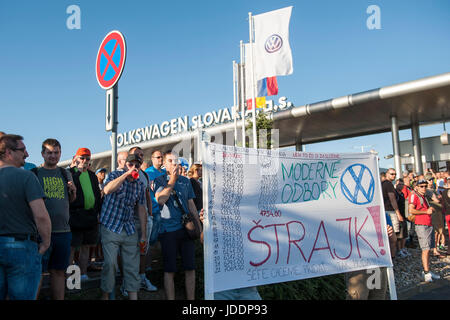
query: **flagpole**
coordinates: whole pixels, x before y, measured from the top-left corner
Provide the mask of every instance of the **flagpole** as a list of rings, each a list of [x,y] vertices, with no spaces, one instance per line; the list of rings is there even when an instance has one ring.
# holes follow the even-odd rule
[[[240,59],[241,63],[240,68],[240,91],[241,95],[240,99],[241,107],[242,127],[242,147],[246,148],[245,147],[245,99],[245,95],[244,74],[244,67],[245,69],[244,62],[244,45],[242,39],[240,42]]]
[[[255,89],[254,73],[253,54],[253,19],[252,14],[253,13],[249,12],[249,18],[250,48],[250,52],[251,72],[252,104],[252,119],[253,127],[252,125],[253,133],[253,146],[254,148],[258,148],[257,144],[256,123],[256,110]]]
[[[237,102],[236,104],[237,96],[236,92],[237,86],[237,70],[236,61],[233,60],[233,98],[234,114],[233,112],[234,120],[234,146],[238,145],[237,144],[237,117],[236,115],[238,111]]]

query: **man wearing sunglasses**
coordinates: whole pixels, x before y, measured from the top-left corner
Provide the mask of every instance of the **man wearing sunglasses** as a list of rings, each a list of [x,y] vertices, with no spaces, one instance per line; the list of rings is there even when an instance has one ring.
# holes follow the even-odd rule
[[[89,254],[90,248],[96,246],[99,232],[98,219],[102,204],[102,199],[97,177],[92,171],[88,170],[91,159],[91,151],[87,148],[79,148],[74,158],[74,166],[70,169],[77,191],[76,196],[76,200],[70,204],[70,223],[72,232],[71,253],[71,261],[73,261],[75,250],[79,249],[79,263],[81,274],[81,281],[88,280],[87,272],[89,260]]]
[[[41,276],[42,267],[41,262],[42,256],[50,246],[51,232],[51,221],[43,200],[45,194],[36,176],[31,172],[21,169],[28,155],[22,137],[18,135],[7,134],[0,136],[0,195],[0,251],[0,300],[4,300],[7,295],[10,300],[35,300]],[[38,233],[42,241],[38,244]]]
[[[430,250],[435,247],[434,240],[434,233],[432,225],[432,220],[431,216],[434,210],[429,204],[425,196],[428,183],[424,179],[418,181],[415,191],[411,194],[409,202],[409,214],[415,215],[415,228],[421,250],[422,250],[421,261],[422,259],[424,281],[431,282],[435,279],[440,279],[440,276],[430,271]]]
[[[101,276],[101,288],[103,292],[103,299],[108,300],[115,287],[116,266],[117,258],[119,252],[122,259],[123,271],[123,287],[127,292],[130,300],[137,300],[137,292],[139,291],[141,283],[139,275],[139,259],[140,255],[138,242],[142,241],[144,250],[147,245],[147,213],[145,207],[146,198],[144,184],[139,178],[138,172],[143,160],[135,154],[131,154],[127,157],[124,170],[118,170],[111,172],[105,182],[104,191],[105,195],[100,217],[101,229],[102,245],[104,256],[104,264]],[[141,232],[141,239],[139,239],[136,230],[134,216],[134,212],[136,205],[138,209]]]
[[[163,162],[163,153],[159,150],[154,150],[151,155],[151,160],[153,165],[145,170],[148,175],[150,182],[150,193],[152,201],[152,209],[153,223],[152,232],[150,236],[149,244],[152,245],[156,243],[158,238],[159,231],[161,223],[161,217],[160,208],[156,200],[155,195],[154,180],[159,177],[166,174],[166,169],[162,168]]]
[[[162,175],[166,173],[166,169],[162,168],[163,162],[163,155],[161,151],[160,150],[156,150],[152,152],[151,156],[152,166],[148,168],[145,170],[148,175],[150,180],[153,180]]]
[[[397,201],[396,192],[393,184],[395,180],[396,176],[396,170],[390,167],[386,173],[386,180],[382,182],[382,192],[384,203],[385,211],[390,216],[395,234],[398,235],[404,226],[403,222],[405,221],[399,209]],[[394,256],[400,248],[399,248],[397,243],[393,251]],[[403,251],[399,251],[399,256],[404,257],[406,256]]]

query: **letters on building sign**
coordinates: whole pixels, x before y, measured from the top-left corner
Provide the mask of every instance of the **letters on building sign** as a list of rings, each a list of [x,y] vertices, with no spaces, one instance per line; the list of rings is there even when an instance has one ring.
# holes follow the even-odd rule
[[[241,120],[241,112],[236,112],[234,107],[226,107],[216,111],[208,112],[202,115],[194,115],[190,120],[189,116],[182,116],[169,121],[165,121],[160,124],[154,124],[117,134],[117,145],[120,147],[136,144],[147,141],[158,139],[177,134],[189,131],[194,131],[200,128],[205,128],[234,121],[235,116],[237,120]],[[278,105],[274,105],[273,99],[266,102],[266,107],[262,112],[276,112],[288,109],[294,105],[290,102],[288,102],[286,97],[280,97],[278,101]],[[251,116],[251,110],[247,110],[245,114],[246,118]]]

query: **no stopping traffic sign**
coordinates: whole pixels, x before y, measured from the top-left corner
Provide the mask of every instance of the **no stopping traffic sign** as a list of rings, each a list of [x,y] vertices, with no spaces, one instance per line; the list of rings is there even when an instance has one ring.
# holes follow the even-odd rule
[[[124,37],[119,31],[110,31],[103,40],[99,48],[96,60],[96,77],[100,87],[106,90],[112,88],[118,81],[122,73],[125,64],[126,56],[126,45]]]

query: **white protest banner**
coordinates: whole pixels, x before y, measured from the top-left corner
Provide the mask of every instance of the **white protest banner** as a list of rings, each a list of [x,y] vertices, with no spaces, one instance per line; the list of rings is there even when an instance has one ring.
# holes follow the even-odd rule
[[[203,166],[206,190],[205,215],[205,284],[207,293],[230,289],[290,281],[383,266],[392,267],[376,156],[369,153],[340,154],[336,153],[314,153],[244,148],[205,143]]]

